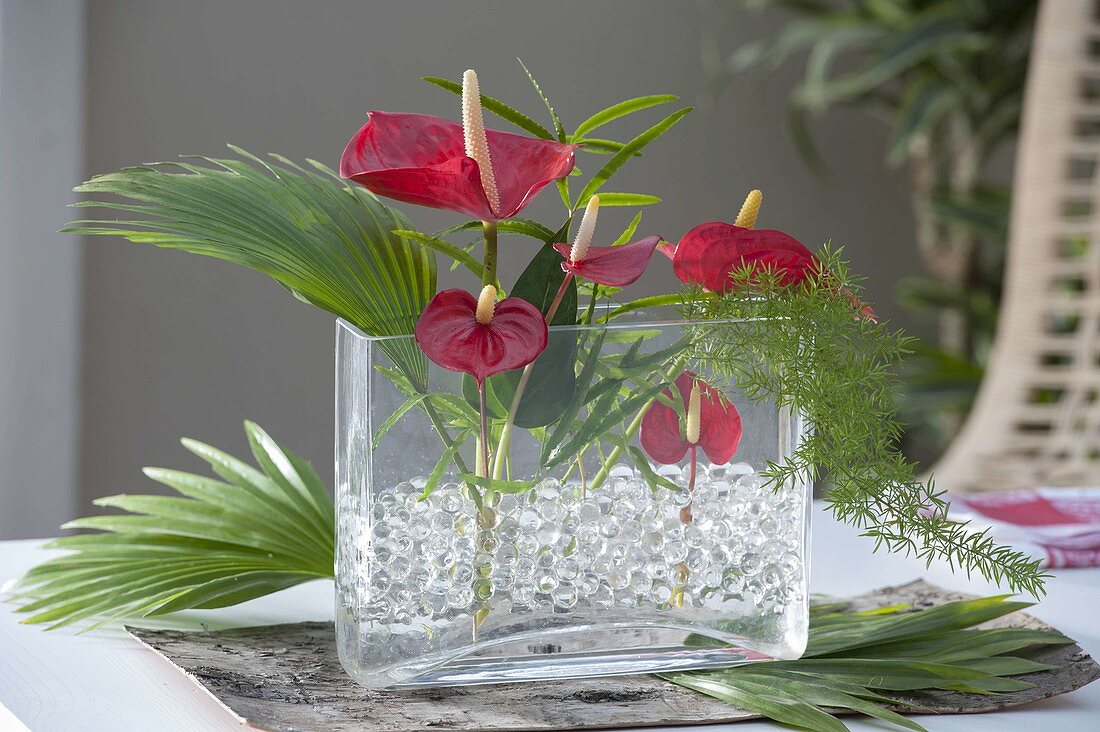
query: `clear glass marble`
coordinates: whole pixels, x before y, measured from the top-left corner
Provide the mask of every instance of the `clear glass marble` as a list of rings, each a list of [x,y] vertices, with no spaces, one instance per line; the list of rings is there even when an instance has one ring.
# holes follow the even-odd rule
[[[810,486],[802,482],[772,488],[759,475],[769,461],[779,461],[796,448],[804,433],[799,416],[772,404],[751,402],[728,383],[700,374],[727,395],[742,417],[743,437],[730,463],[712,466],[700,450],[692,491],[688,455],[677,465],[662,465],[649,460],[639,445],[637,418],[644,404],[603,426],[600,419],[642,389],[695,364],[685,361],[685,342],[705,343],[708,329],[738,324],[616,321],[611,325],[552,328],[551,345],[541,358],[579,375],[572,394],[556,394],[567,405],[605,380],[615,381],[615,399],[593,399],[573,413],[569,435],[597,426],[596,440],[565,461],[548,448],[557,424],[514,431],[507,468],[519,492],[487,492],[479,509],[445,445],[440,427],[453,442],[474,409],[462,376],[420,360],[412,338],[370,338],[343,321],[337,325],[337,643],[343,666],[361,684],[373,688],[457,685],[721,667],[749,660],[798,658],[806,646]],[[466,466],[476,464],[475,440],[470,438],[453,451]],[[411,383],[419,379],[435,397],[421,397]],[[585,363],[595,376],[586,381]]]

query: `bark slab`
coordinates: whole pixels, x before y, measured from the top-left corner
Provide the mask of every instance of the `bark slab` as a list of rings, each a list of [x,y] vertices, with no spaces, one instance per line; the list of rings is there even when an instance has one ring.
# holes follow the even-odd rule
[[[706,724],[752,719],[757,716],[650,676],[629,676],[536,683],[381,692],[358,687],[342,670],[336,652],[332,623],[298,623],[201,633],[129,628],[130,633],[165,657],[222,702],[233,713],[253,727],[274,732],[310,730],[389,732],[412,730],[484,730],[609,729],[629,727]],[[1028,655],[1032,659],[1057,666],[1058,670],[1016,677],[1036,685],[1034,689],[992,696],[984,696],[945,691],[922,692],[908,697],[924,713],[982,713],[1022,705],[1072,691],[1100,677],[1100,667],[1080,646],[1051,646]],[[968,597],[919,581],[900,586],[884,588],[846,600],[854,611],[904,603],[925,607]],[[1050,626],[1025,613],[1015,613],[980,627],[1024,627],[1049,630]]]

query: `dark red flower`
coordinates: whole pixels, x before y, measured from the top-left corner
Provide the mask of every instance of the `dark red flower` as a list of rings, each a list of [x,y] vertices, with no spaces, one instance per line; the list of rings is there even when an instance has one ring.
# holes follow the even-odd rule
[[[711,291],[721,293],[729,291],[733,285],[730,275],[733,271],[746,266],[777,271],[781,284],[790,285],[802,282],[815,270],[817,260],[807,248],[786,233],[775,230],[745,228],[722,222],[709,222],[694,227],[683,236],[671,256],[675,273],[684,282],[701,285]],[[663,253],[670,255],[666,248]]]
[[[657,250],[672,260],[674,271],[678,278],[687,283],[700,285],[713,292],[726,293],[735,285],[730,275],[736,270],[749,265],[755,271],[769,270],[777,273],[779,284],[788,286],[798,284],[817,273],[819,262],[813,253],[791,236],[778,230],[749,229],[722,222],[709,222],[694,227],[683,236],[676,247],[665,242]],[[842,289],[841,293],[863,318],[877,322],[875,314],[871,307],[859,300],[850,290]]]
[[[486,129],[486,138],[500,202],[499,211],[494,211],[484,190],[478,163],[466,154],[463,129],[460,124],[434,116],[373,111],[368,114],[368,121],[347,144],[340,161],[340,176],[357,182],[379,195],[409,203],[455,211],[486,221],[497,221],[515,216],[548,184],[569,174],[574,166],[574,152],[577,146]]]
[[[479,300],[464,290],[454,289],[439,292],[428,304],[415,327],[415,339],[429,359],[445,368],[470,374],[480,385],[490,375],[523,367],[535,360],[547,346],[548,332],[543,315],[533,304],[516,297],[509,297],[491,306],[497,292],[489,286],[492,291],[487,297],[483,290],[483,298],[490,305],[479,313]]]
[[[677,464],[693,446],[701,447],[711,463],[718,465],[727,463],[736,452],[742,433],[741,417],[735,407],[715,388],[702,381],[693,372],[685,371],[674,381],[686,414],[693,383],[700,386],[700,416],[698,441],[691,443],[685,436],[686,428],[680,412],[656,399],[643,418],[640,436],[641,445],[649,457],[662,464]],[[675,399],[670,390],[665,390],[666,397]]]
[[[565,259],[561,266],[564,271],[602,285],[616,287],[628,286],[638,280],[647,267],[655,249],[662,239],[658,236],[651,236],[632,243],[618,246],[596,247],[588,247],[579,261],[573,262],[571,257],[574,247],[566,243],[558,243],[553,246]]]

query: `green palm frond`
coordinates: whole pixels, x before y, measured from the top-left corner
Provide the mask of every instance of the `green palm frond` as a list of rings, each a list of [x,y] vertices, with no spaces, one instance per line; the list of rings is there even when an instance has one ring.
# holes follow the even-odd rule
[[[311,580],[333,577],[334,535],[334,506],[320,478],[307,461],[279,447],[259,426],[246,421],[245,429],[258,469],[208,445],[185,438],[182,445],[208,463],[221,480],[173,470],[148,468],[145,475],[177,491],[181,496],[119,495],[96,500],[97,505],[121,509],[129,513],[81,518],[66,524],[64,528],[94,530],[98,533],[74,535],[51,541],[45,547],[72,552],[34,567],[20,581],[14,596],[19,612],[31,613],[24,623],[49,623],[51,628],[94,621],[94,626],[124,617],[143,617],[192,608],[201,609],[229,606]]]
[[[345,184],[333,171],[312,160],[310,171],[276,154],[270,163],[230,145],[243,160],[194,157],[192,162],[157,163],[97,176],[74,190],[96,197],[74,205],[106,209],[145,218],[79,220],[71,223],[62,231],[79,234],[120,236],[134,242],[187,251],[240,264],[272,277],[301,300],[341,317],[372,336],[408,335],[436,288],[435,254],[415,240],[392,233],[413,228],[406,218],[362,187]],[[406,340],[382,343],[391,357],[416,386],[426,384],[426,363],[420,351]]]
[[[951,602],[916,612],[905,606],[862,612],[811,612],[808,650],[800,660],[756,662],[728,669],[661,674],[662,678],[727,702],[735,706],[800,729],[844,731],[848,729],[833,712],[859,713],[917,732],[926,729],[897,711],[935,711],[926,708],[931,698],[921,694],[929,690],[958,691],[984,695],[1032,689],[1032,682],[1009,677],[1051,671],[1054,667],[1014,653],[1032,654],[1037,647],[1071,644],[1072,640],[1058,632],[1018,627],[978,628],[974,626],[1029,607],[1029,603],[1009,601],[1005,595]]]

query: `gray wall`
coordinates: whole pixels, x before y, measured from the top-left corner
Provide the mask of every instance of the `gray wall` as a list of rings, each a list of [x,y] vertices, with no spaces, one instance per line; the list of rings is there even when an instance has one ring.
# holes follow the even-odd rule
[[[370,2],[101,0],[88,4],[88,174],[186,153],[222,154],[227,140],[258,153],[276,151],[298,159],[308,156],[333,164],[369,108],[457,115],[456,98],[417,80],[427,74],[458,78],[467,67],[478,68],[484,92],[510,101],[538,117],[542,110],[513,58],[522,56],[571,125],[607,103],[645,93],[674,92],[693,102],[704,85],[698,49],[705,16],[689,2]],[[331,479],[333,400],[332,318],[295,301],[279,287],[256,274],[204,258],[103,239],[70,243],[84,251],[83,409],[81,475],[82,510],[94,496],[149,488],[138,472],[143,465],[196,467],[177,444],[179,436],[195,436],[243,454],[242,418],[256,419],[284,444],[310,458]],[[903,175],[884,171],[880,157],[885,133],[878,124],[853,113],[834,113],[818,128],[833,177],[818,181],[804,170],[782,130],[783,93],[797,70],[788,68],[765,83],[742,78],[710,108],[699,110],[616,179],[611,189],[656,193],[666,201],[646,214],[643,230],[674,238],[699,221],[733,218],[744,194],[752,186],[766,191],[762,224],[784,228],[811,246],[828,239],[847,245],[855,269],[872,277],[870,296],[885,317],[895,315],[889,292],[896,278],[917,268]],[[515,239],[503,244],[502,272],[515,276],[534,243]],[[747,16],[728,31],[730,44],[767,32],[775,19]],[[560,204],[551,190],[529,212],[552,223],[560,219]],[[637,293],[674,285],[666,264],[658,262]],[[422,210],[408,211],[424,230],[456,221],[455,216]],[[601,215],[601,232],[617,235],[628,216]],[[457,273],[443,278],[445,286],[474,286]],[[590,173],[601,159],[584,156],[579,164]],[[623,124],[617,135],[640,129]]]
[[[73,239],[56,233],[68,216],[73,178],[83,175],[83,2],[79,0],[0,0],[0,351],[0,539],[50,535],[77,507],[80,258],[81,248]]]

